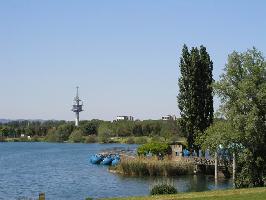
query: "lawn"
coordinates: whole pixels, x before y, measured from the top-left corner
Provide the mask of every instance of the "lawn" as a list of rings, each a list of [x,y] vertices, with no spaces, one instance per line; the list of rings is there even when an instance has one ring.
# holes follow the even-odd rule
[[[137,197],[119,198],[105,199],[108,200],[160,200],[177,200],[181,199],[188,200],[266,200],[266,187],[262,188],[243,189],[233,190],[226,190],[212,191],[202,192],[182,193],[174,195],[151,196],[141,197]]]

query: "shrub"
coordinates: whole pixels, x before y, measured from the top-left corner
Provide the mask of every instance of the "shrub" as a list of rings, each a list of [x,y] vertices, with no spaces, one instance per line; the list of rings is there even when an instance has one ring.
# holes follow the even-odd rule
[[[128,137],[130,138],[127,138],[125,142],[128,144],[134,144],[135,142],[134,138],[132,137]]]
[[[173,185],[165,183],[161,183],[159,184],[158,184],[154,186],[153,187],[150,192],[151,195],[156,195],[171,194],[176,194],[177,192],[177,190]]]
[[[85,142],[88,143],[96,143],[97,142],[97,138],[96,135],[89,135],[88,137],[87,135]]]
[[[31,139],[32,142],[39,142],[40,141],[39,137],[35,135],[35,137],[34,135]]]
[[[45,138],[45,141],[50,142],[62,142],[62,139],[55,128],[53,128],[49,130]]]
[[[135,143],[138,144],[144,144],[148,142],[146,138],[144,137],[138,137],[135,139]]]
[[[102,136],[98,136],[97,141],[98,139],[99,143],[110,143],[111,141],[112,140],[108,137]]]
[[[69,137],[69,141],[75,143],[84,142],[83,134],[81,130],[74,130]]]
[[[98,141],[101,143],[109,143],[110,141],[110,137],[112,134],[112,129],[110,128],[110,124],[104,123],[100,125],[98,129]]]
[[[137,153],[138,151],[138,155],[145,155],[150,152],[154,155],[160,155],[158,154],[165,155],[170,154],[171,150],[170,146],[166,143],[150,142],[152,143],[147,143],[143,145],[142,145],[139,147],[138,148]]]

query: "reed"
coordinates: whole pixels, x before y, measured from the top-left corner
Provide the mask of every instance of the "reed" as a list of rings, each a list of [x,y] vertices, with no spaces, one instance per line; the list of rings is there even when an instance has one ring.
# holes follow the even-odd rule
[[[176,176],[181,175],[192,174],[193,172],[194,167],[192,162],[182,161],[184,160],[177,161],[173,161],[169,159],[159,160],[156,158],[149,158],[149,159],[142,157],[138,157],[133,159],[129,159],[125,158],[121,160],[120,164],[114,167],[111,167],[111,170],[120,173],[124,175],[133,176]]]

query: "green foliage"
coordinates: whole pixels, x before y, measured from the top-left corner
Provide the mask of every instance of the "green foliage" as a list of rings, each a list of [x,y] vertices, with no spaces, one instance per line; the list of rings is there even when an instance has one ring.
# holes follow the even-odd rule
[[[148,142],[148,141],[146,137],[139,137],[135,138],[135,143],[138,144],[144,144]]]
[[[72,124],[61,124],[63,125],[59,125],[56,130],[56,131],[60,138],[60,141],[66,141],[68,140],[70,135],[73,131],[74,129],[74,125]]]
[[[173,137],[177,137],[178,136],[177,133],[180,132],[179,129],[177,122],[178,121],[171,120],[169,121],[164,121],[161,126],[160,136],[164,138],[165,141],[169,140]]]
[[[118,121],[113,123],[114,131],[113,131],[117,137],[118,136],[123,137],[132,135],[133,130],[134,122],[128,121]]]
[[[212,76],[213,64],[208,53],[207,54],[206,47],[200,46],[200,50],[193,47],[190,52],[185,44],[182,51],[182,55],[180,59],[180,68],[181,76],[179,79],[179,87],[178,104],[180,111],[181,117],[180,124],[182,132],[186,135],[189,147],[189,148],[193,148],[195,138],[197,134],[203,134],[207,127],[212,123],[213,119],[213,103],[212,84],[213,80]]]
[[[133,137],[129,137],[128,139],[127,137],[126,143],[129,144],[134,144],[135,142],[135,141]]]
[[[266,156],[266,93],[266,65],[263,54],[254,48],[243,53],[234,52],[229,55],[227,64],[225,68],[225,73],[221,76],[221,80],[214,85],[217,93],[221,98],[223,104],[221,110],[221,111],[238,135],[238,144],[245,148],[244,152],[237,154],[236,187],[255,187],[264,185],[263,177],[265,176]]]
[[[239,133],[232,126],[228,121],[223,120],[221,121],[217,121],[212,124],[205,132],[205,134],[197,136],[196,141],[195,141],[197,145],[201,146],[201,148],[205,150],[208,149],[212,151],[213,152],[217,151],[220,145],[224,148],[228,149],[232,152],[236,152],[240,150],[242,146],[234,145],[238,143],[239,143],[240,138],[239,137]]]
[[[151,195],[156,195],[171,194],[177,194],[177,190],[173,185],[165,183],[161,183],[154,185],[150,192]]]
[[[262,173],[264,167],[263,166],[265,162],[265,160],[263,160],[261,156],[258,156],[258,157],[254,159],[254,155],[253,154],[249,149],[246,149],[239,155],[238,160],[237,167],[238,171],[236,175],[235,186],[238,188],[245,188],[257,186],[264,186],[263,177],[260,176],[262,175],[257,173]]]
[[[79,126],[82,131],[84,135],[96,135],[97,133],[98,128],[100,124],[101,123],[104,121],[96,120],[87,121],[87,120],[85,121],[81,121]]]
[[[90,135],[86,137],[85,142],[86,143],[96,143],[97,142],[97,138],[96,135]]]
[[[32,142],[40,142],[41,140],[38,136],[34,135],[31,139]]]
[[[158,154],[165,155],[170,154],[171,150],[170,146],[166,143],[150,142],[152,143],[147,143],[140,146],[139,146],[137,150],[139,156],[140,155],[145,155],[150,152],[151,153],[154,155],[160,155]]]
[[[50,129],[47,134],[45,140],[45,141],[50,142],[63,142],[61,138],[56,129],[57,128],[52,128],[54,129]]]
[[[111,138],[113,132],[111,128],[111,123],[103,123],[99,126],[98,131],[98,141],[101,143],[109,143],[110,139],[110,136]]]
[[[104,142],[105,143],[113,141],[111,138],[118,137],[124,137],[122,138],[131,137],[154,137],[161,136],[166,140],[174,135],[179,135],[179,129],[178,124],[174,121],[170,123],[159,120],[132,121],[109,122],[98,120],[93,120],[89,121],[85,120],[80,122],[79,128],[82,132],[83,136],[86,138],[91,135],[95,135],[100,138],[100,142]],[[35,136],[39,138],[48,137],[48,141],[57,141],[61,142],[68,141],[70,135],[73,131],[75,127],[73,122],[59,121],[46,121],[42,122],[22,121],[13,121],[6,124],[0,124],[0,135],[3,140],[12,138],[16,138],[19,140],[21,134],[28,135],[32,137]],[[47,136],[49,130],[54,129],[54,134],[56,135],[51,136],[51,132],[49,136]],[[146,143],[144,140],[137,143]]]
[[[83,133],[80,129],[77,129],[73,131],[69,137],[69,141],[75,143],[77,143],[84,142]]]
[[[44,122],[36,121],[25,120],[21,121],[20,120],[18,121],[12,121],[5,124],[0,124],[0,131],[3,130],[3,136],[9,138],[19,138],[21,134],[23,134],[29,136],[34,136],[43,137],[47,135],[49,129],[56,128],[61,125],[66,124],[72,124],[74,123],[69,123],[65,121],[42,121]]]

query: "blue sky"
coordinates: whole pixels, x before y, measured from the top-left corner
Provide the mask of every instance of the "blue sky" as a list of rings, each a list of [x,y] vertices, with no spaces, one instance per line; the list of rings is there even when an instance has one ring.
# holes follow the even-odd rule
[[[76,85],[80,86],[80,93],[85,105],[85,110],[81,115],[81,119],[90,119],[95,118],[111,120],[117,115],[132,115],[140,119],[157,119],[166,114],[172,114],[179,115],[176,99],[178,92],[177,80],[179,76],[178,63],[182,46],[185,42],[189,47],[203,44],[207,49],[214,63],[214,79],[218,79],[226,62],[227,55],[234,50],[243,51],[254,46],[266,54],[266,1],[232,0],[215,1],[179,0],[119,0],[99,0],[95,1],[83,0],[48,0],[44,1],[28,0],[9,0],[0,2],[0,89],[1,93],[0,106],[0,118],[49,119],[58,119],[73,120],[74,114],[70,111]],[[219,104],[216,99],[216,109]]]

